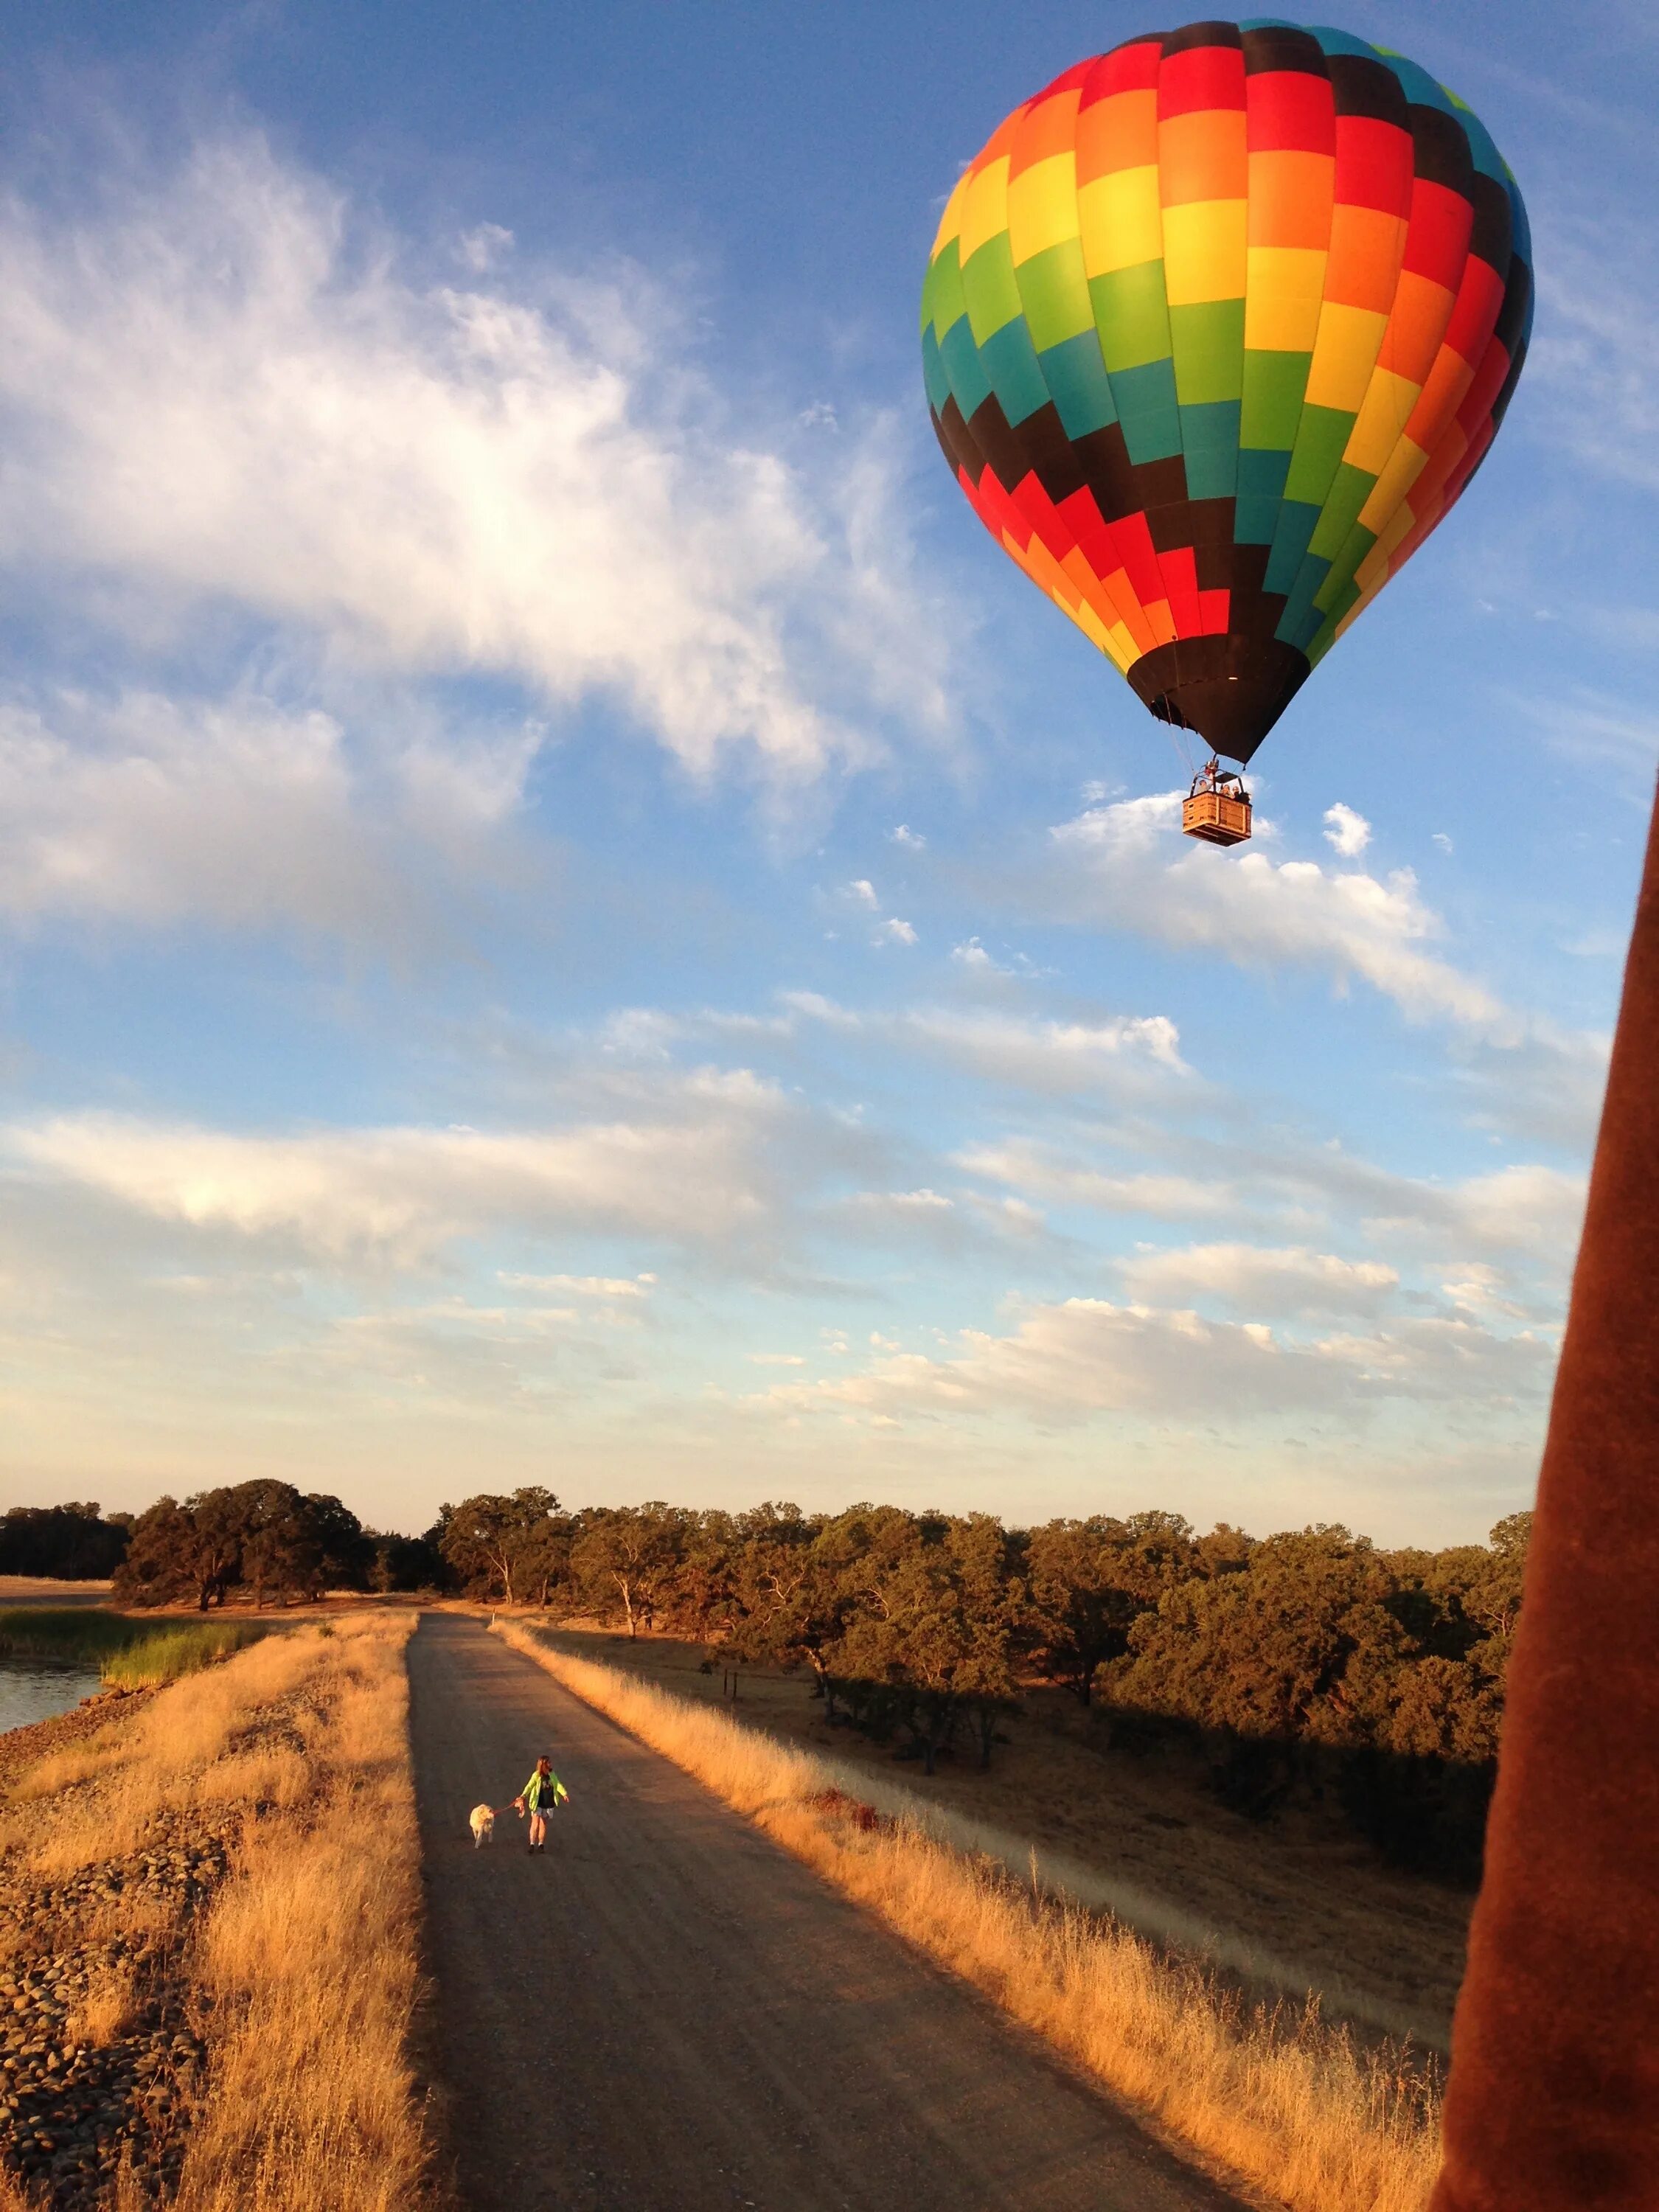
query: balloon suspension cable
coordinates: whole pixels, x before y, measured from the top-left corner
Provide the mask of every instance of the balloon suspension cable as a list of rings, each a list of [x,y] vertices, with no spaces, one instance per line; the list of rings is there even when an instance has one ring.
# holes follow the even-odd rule
[[[1199,771],[1190,730],[1185,725],[1170,720],[1164,725],[1170,741],[1182,769],[1191,782],[1195,781]]]
[[[1163,724],[1177,759],[1191,783],[1195,782],[1199,769],[1194,739],[1195,734],[1173,703],[1166,699],[1153,708],[1156,716]]]

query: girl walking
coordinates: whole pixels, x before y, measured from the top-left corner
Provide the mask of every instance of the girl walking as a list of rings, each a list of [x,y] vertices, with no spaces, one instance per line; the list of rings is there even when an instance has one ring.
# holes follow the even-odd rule
[[[516,1811],[529,1817],[529,1850],[532,1854],[544,1850],[546,1820],[558,1802],[568,1801],[568,1793],[551,1768],[550,1759],[544,1755],[538,1759],[535,1769],[514,1802]]]

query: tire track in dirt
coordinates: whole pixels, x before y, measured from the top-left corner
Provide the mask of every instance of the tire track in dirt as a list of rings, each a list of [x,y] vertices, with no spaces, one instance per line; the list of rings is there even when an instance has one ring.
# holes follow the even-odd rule
[[[415,1771],[437,2006],[435,2028],[462,2197],[477,2212],[1240,2212],[1241,2201],[1180,2161],[1109,2100],[965,1987],[931,1966],[670,1763],[595,1713],[470,1619],[428,1613],[409,1648]],[[507,1814],[491,1847],[474,1852],[466,1817],[477,1802],[506,1805],[544,1749],[572,1790],[541,1857],[526,1854],[524,1827]]]

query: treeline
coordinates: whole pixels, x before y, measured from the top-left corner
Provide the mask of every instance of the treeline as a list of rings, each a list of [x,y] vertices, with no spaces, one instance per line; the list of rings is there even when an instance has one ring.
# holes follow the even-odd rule
[[[118,1514],[104,1519],[97,1503],[77,1502],[45,1508],[13,1507],[0,1516],[0,1574],[67,1579],[104,1579],[112,1575],[125,1556],[133,1516]]]
[[[1485,1546],[1386,1551],[1338,1526],[1255,1538],[1223,1523],[1205,1535],[1170,1512],[1069,1519],[1012,1530],[989,1516],[954,1516],[863,1505],[829,1516],[769,1504],[740,1516],[653,1504],[562,1514],[549,1492],[524,1490],[445,1507],[427,1540],[463,1591],[701,1639],[728,1658],[807,1669],[828,1714],[925,1765],[963,1747],[988,1763],[999,1726],[1030,1685],[1054,1684],[1098,1713],[1102,1734],[1131,1753],[1176,1742],[1201,1758],[1214,1789],[1240,1812],[1263,1818],[1296,1794],[1326,1801],[1396,1861],[1467,1878],[1477,1873],[1532,1516],[1501,1521]]]
[[[1254,1538],[1224,1523],[1201,1535],[1180,1516],[1155,1510],[1010,1528],[994,1518],[860,1505],[832,1516],[769,1503],[740,1515],[653,1504],[567,1512],[544,1487],[467,1498],[416,1538],[367,1529],[337,1498],[262,1480],[158,1502],[125,1526],[90,1506],[18,1510],[0,1518],[0,1561],[27,1556],[11,1572],[96,1572],[64,1565],[119,1541],[115,1589],[126,1604],[286,1604],[332,1589],[463,1595],[690,1638],[726,1661],[803,1669],[833,1723],[854,1727],[931,1771],[946,1755],[991,1759],[1000,1725],[1032,1686],[1054,1685],[1095,1714],[1098,1736],[1130,1753],[1184,1745],[1230,1805],[1261,1818],[1296,1795],[1325,1800],[1398,1861],[1465,1875],[1475,1872],[1501,1726],[1508,1652],[1519,1608],[1530,1515],[1499,1522],[1487,1545],[1386,1551],[1338,1526]]]
[[[76,1502],[46,1508],[16,1507],[0,1514],[0,1574],[82,1580],[112,1578],[119,1601],[140,1607],[191,1602],[204,1612],[240,1598],[259,1607],[312,1599],[328,1589],[393,1591],[454,1588],[456,1580],[432,1541],[368,1528],[336,1496],[304,1492],[279,1480],[257,1480],[200,1492],[181,1502],[165,1495],[143,1513],[103,1515],[97,1503]]]

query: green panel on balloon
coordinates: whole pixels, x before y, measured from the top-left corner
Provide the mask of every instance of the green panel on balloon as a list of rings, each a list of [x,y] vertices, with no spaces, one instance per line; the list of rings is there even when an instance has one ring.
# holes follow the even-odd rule
[[[1246,448],[1273,449],[1288,456],[1295,446],[1312,357],[1310,353],[1248,350],[1243,362],[1241,444]]]
[[[1171,358],[1171,345],[1164,264],[1161,258],[1089,280],[1092,307],[1106,367],[1113,374]]]
[[[968,321],[964,318],[951,326],[940,349],[940,357],[949,378],[951,391],[963,418],[970,420],[990,393],[991,386]]]
[[[931,410],[935,418],[941,416],[951,397],[950,380],[943,362],[936,337],[930,323],[925,331],[923,342],[924,380]]]
[[[1376,477],[1345,460],[1340,463],[1325,500],[1321,521],[1310,542],[1310,551],[1330,562],[1335,560],[1375,485]]]
[[[1316,597],[1316,604],[1329,614],[1335,604],[1340,592],[1352,582],[1357,568],[1376,542],[1376,533],[1356,521],[1332,563],[1331,570]]]
[[[1019,317],[1021,309],[1007,234],[1003,231],[978,248],[963,268],[962,281],[968,313],[975,342],[982,345],[989,336]]]
[[[941,344],[950,327],[966,313],[957,242],[953,240],[931,265],[924,291],[924,317],[931,321],[936,337]]]
[[[1015,278],[1032,344],[1040,355],[1083,333],[1094,331],[1094,317],[1080,244],[1075,239],[1060,242],[1018,265]]]
[[[1244,305],[1243,299],[1172,307],[1168,311],[1178,396],[1182,407],[1241,400],[1243,390]]]
[[[1352,434],[1355,417],[1351,412],[1304,404],[1285,489],[1286,499],[1306,501],[1322,508]]]

